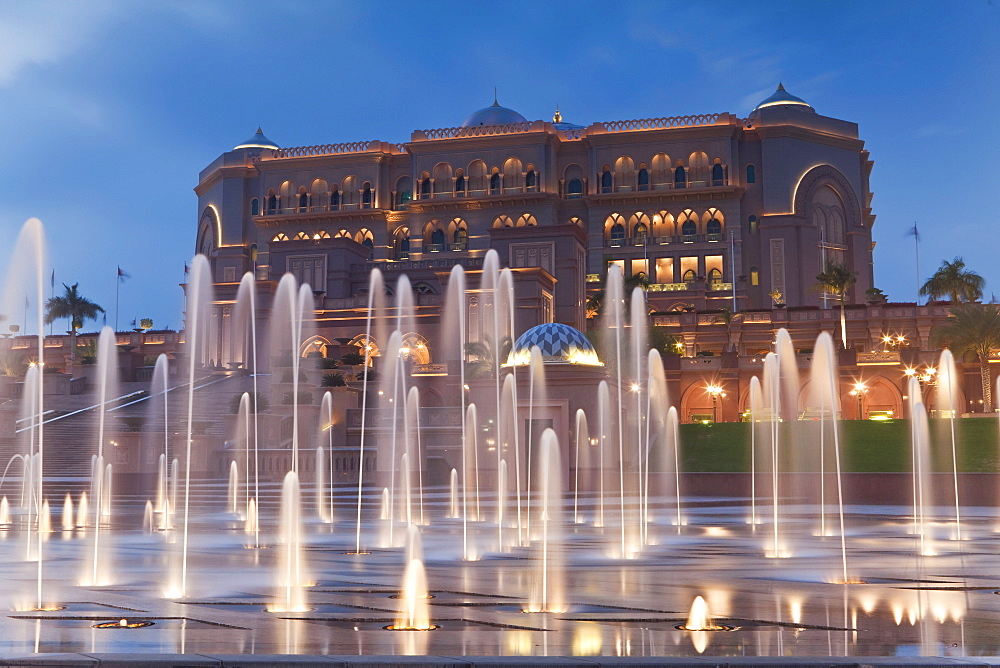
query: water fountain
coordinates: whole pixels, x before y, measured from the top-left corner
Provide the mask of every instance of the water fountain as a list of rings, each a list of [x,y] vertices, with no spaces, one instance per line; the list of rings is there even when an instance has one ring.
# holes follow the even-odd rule
[[[535,346],[523,366],[505,364],[498,343],[514,332],[512,274],[489,257],[480,276],[447,267],[455,339],[439,358],[450,365],[436,380],[419,380],[406,350],[421,328],[409,281],[398,280],[389,307],[380,273],[372,273],[360,382],[360,422],[347,440],[333,434],[334,406],[330,392],[314,407],[298,402],[301,350],[309,336],[303,316],[314,297],[290,279],[283,282],[282,333],[268,337],[259,354],[269,369],[258,374],[253,315],[240,316],[242,370],[218,370],[220,339],[213,329],[207,262],[195,260],[188,289],[188,354],[177,384],[170,380],[165,357],[150,388],[150,439],[140,461],[150,472],[141,492],[126,490],[127,458],[99,431],[92,465],[70,481],[46,474],[45,426],[41,374],[30,370],[14,466],[23,497],[0,500],[0,553],[11,566],[10,582],[30,582],[34,591],[14,593],[11,613],[0,618],[0,652],[63,651],[67,645],[46,644],[47,630],[58,628],[78,649],[106,635],[145,638],[161,651],[347,654],[406,653],[408,633],[426,636],[434,653],[688,655],[713,649],[722,654],[860,655],[893,651],[968,653],[985,646],[1000,612],[988,573],[999,544],[991,511],[958,502],[959,458],[950,439],[935,440],[918,383],[911,385],[913,498],[873,504],[852,500],[837,421],[835,352],[828,335],[815,343],[807,393],[815,425],[799,418],[801,378],[789,337],[780,333],[758,379],[749,383],[748,468],[709,493],[689,491],[700,483],[684,466],[691,443],[680,444],[680,417],[661,355],[646,348],[642,291],[626,295],[615,270],[609,288],[608,330],[617,332],[606,367],[576,385],[594,407],[557,413],[554,389],[574,367],[547,361]],[[234,418],[217,417],[233,447],[205,453],[195,425],[208,413],[207,382],[229,383],[241,400]],[[282,381],[269,375],[275,360],[292,356],[291,403],[262,418],[255,401]],[[474,380],[463,353],[472,324],[493,341],[490,376]],[[947,513],[934,489],[934,447],[949,453]],[[939,520],[946,516],[971,551],[948,549]],[[61,534],[54,537],[45,491],[62,502]],[[491,298],[473,319],[464,299],[470,288]],[[93,402],[96,419],[118,398],[109,384]],[[252,314],[253,276],[241,281],[242,307]],[[68,610],[48,610],[43,592],[58,592]],[[140,640],[107,640],[116,651],[144,646]],[[103,587],[109,561],[121,586]],[[219,461],[210,478],[199,473],[212,456]],[[95,628],[135,628],[131,634],[91,632]],[[112,337],[104,336],[108,360],[117,355]],[[355,457],[357,486],[343,463]],[[377,365],[378,385],[368,379],[369,363]],[[170,395],[184,400],[186,410],[167,402]],[[89,574],[82,588],[74,576],[82,569]],[[400,586],[399,603],[384,600]],[[174,599],[162,600],[162,582]],[[437,624],[442,633],[419,634]]]

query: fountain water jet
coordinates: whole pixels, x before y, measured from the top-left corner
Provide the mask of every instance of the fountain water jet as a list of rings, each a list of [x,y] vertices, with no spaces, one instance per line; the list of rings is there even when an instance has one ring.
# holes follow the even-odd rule
[[[538,518],[541,528],[537,549],[540,554],[529,604],[524,612],[565,612],[566,608],[564,597],[562,538],[563,521],[562,514],[562,464],[559,452],[558,438],[552,429],[548,428],[542,432],[539,447],[539,509]]]
[[[281,513],[277,576],[277,601],[267,608],[268,612],[305,612],[310,610],[306,602],[306,570],[301,521],[301,498],[298,474],[290,470],[284,478],[281,501]]]

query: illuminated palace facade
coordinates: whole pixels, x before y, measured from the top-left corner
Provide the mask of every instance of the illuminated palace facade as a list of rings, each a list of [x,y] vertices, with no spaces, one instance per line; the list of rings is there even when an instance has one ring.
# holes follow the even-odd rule
[[[902,411],[902,368],[925,350],[931,325],[947,316],[947,308],[865,303],[866,290],[873,287],[870,161],[856,124],[822,115],[781,87],[743,118],[730,113],[572,124],[556,113],[551,121],[531,120],[496,103],[472,114],[458,127],[414,131],[408,142],[369,141],[282,148],[260,133],[214,160],[199,176],[197,251],[210,258],[220,335],[212,359],[226,361],[237,355],[225,328],[242,274],[253,271],[261,287],[263,308],[286,271],[311,287],[316,297],[315,348],[341,340],[359,341],[364,331],[369,277],[373,266],[383,271],[392,304],[397,276],[406,273],[411,283],[421,346],[416,362],[424,366],[447,361],[435,347],[449,269],[459,263],[469,272],[472,286],[490,248],[514,271],[517,306],[516,335],[539,323],[556,322],[588,329],[587,297],[601,288],[611,265],[619,265],[625,277],[647,281],[652,323],[669,328],[682,355],[667,362],[672,395],[679,398],[683,420],[696,419],[713,405],[703,388],[710,379],[731,386],[718,419],[736,419],[751,375],[760,372],[760,354],[770,349],[775,329],[787,326],[806,357],[819,330],[840,333],[836,299],[815,289],[816,277],[826,263],[843,263],[858,276],[848,295],[848,347],[841,364],[874,379],[869,401],[881,410]],[[886,335],[905,337],[888,349],[881,342]],[[850,418],[852,401],[844,399],[844,414]]]

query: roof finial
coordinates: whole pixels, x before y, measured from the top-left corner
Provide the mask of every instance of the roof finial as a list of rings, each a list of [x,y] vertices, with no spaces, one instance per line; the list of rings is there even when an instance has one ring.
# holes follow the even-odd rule
[[[498,101],[497,93],[497,89],[498,88],[494,87],[494,101],[493,106],[499,106]]]
[[[556,105],[555,112],[553,116],[553,122],[556,123],[561,123],[562,121],[562,117],[559,109],[558,102]]]
[[[263,134],[261,126],[258,126],[257,131],[256,129],[256,134]]]
[[[779,86],[778,86],[777,90],[782,91],[786,90],[785,89],[783,85],[783,83],[779,82]]]

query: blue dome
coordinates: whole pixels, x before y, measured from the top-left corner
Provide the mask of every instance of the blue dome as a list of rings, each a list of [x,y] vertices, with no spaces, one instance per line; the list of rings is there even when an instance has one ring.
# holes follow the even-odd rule
[[[461,127],[466,127],[500,125],[505,125],[517,123],[523,123],[528,121],[521,114],[511,109],[500,106],[495,98],[493,105],[479,110],[470,115],[463,123]]]
[[[544,363],[564,363],[594,365],[600,365],[601,363],[594,347],[584,334],[572,327],[558,323],[546,323],[532,328],[523,333],[516,341],[508,358],[507,365],[525,365],[529,363],[531,349],[536,345],[539,349]]]
[[[802,99],[787,92],[783,85],[780,82],[777,90],[770,96],[759,103],[753,111],[757,111],[766,107],[784,105],[797,105],[812,110],[812,107]]]
[[[256,132],[252,137],[233,148],[233,150],[251,148],[279,149],[278,145],[264,136],[260,127],[258,127]]]

